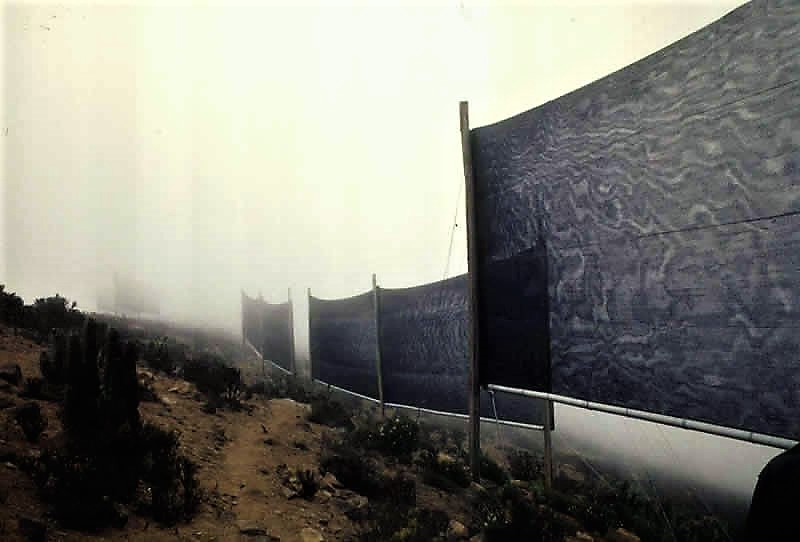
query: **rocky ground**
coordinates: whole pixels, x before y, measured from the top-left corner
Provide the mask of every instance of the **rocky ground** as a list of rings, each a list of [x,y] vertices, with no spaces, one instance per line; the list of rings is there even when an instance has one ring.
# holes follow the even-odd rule
[[[141,383],[152,393],[138,407],[144,421],[179,433],[181,451],[199,466],[198,476],[203,496],[201,507],[192,520],[168,528],[137,514],[136,510],[122,510],[127,519],[124,527],[88,533],[66,529],[57,523],[39,498],[35,484],[21,466],[26,457],[36,457],[47,444],[56,442],[62,432],[57,402],[23,397],[24,378],[40,377],[39,357],[43,347],[0,325],[0,367],[20,366],[23,379],[15,384],[13,375],[0,382],[0,540],[231,540],[301,542],[368,539],[370,499],[343,486],[330,472],[324,473],[319,464],[327,442],[347,436],[346,430],[310,422],[310,405],[287,398],[273,398],[247,393],[239,410],[221,409],[209,414],[205,398],[192,383],[139,366],[138,372]],[[430,485],[413,465],[372,454],[369,460],[388,476],[410,480],[415,490],[415,508],[432,511],[447,520],[440,537],[449,540],[484,540],[473,518],[475,499],[487,490],[475,484],[452,492]],[[640,538],[624,528],[610,528],[599,533],[566,512],[547,512],[568,528],[563,541],[636,541]],[[14,415],[22,405],[33,402],[39,404],[48,423],[38,443],[28,442]],[[261,376],[261,362],[255,358],[236,360],[251,385]],[[417,527],[406,527],[384,538],[388,540],[421,540]],[[586,476],[569,465],[562,465],[560,472],[576,479]],[[305,494],[302,473],[308,472],[313,489]],[[532,491],[524,483],[513,481],[523,492]]]

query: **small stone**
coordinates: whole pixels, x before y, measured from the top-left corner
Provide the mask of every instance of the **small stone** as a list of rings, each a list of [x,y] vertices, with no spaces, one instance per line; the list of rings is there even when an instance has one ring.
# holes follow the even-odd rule
[[[344,487],[332,473],[328,472],[322,478],[320,481],[320,487],[324,489],[333,490],[340,489]]]
[[[294,490],[288,487],[282,487],[281,491],[285,498],[290,500],[294,498],[298,497],[298,493]]]
[[[302,542],[324,542],[324,537],[320,532],[315,529],[308,527],[302,529],[300,534]]]
[[[618,528],[610,533],[605,537],[610,542],[640,542],[640,538],[638,536],[623,528]]]
[[[265,528],[258,523],[254,521],[250,520],[239,520],[237,523],[240,533],[249,536],[265,536],[268,534]]]
[[[475,482],[471,482],[469,488],[474,492],[483,494],[487,493],[487,491],[485,487]]]
[[[13,470],[17,470],[18,467],[13,463],[9,461],[7,461],[4,463],[5,467],[6,467]]]
[[[447,533],[447,538],[451,541],[464,540],[468,538],[469,534],[468,530],[465,525],[458,521],[454,519],[450,520]]]

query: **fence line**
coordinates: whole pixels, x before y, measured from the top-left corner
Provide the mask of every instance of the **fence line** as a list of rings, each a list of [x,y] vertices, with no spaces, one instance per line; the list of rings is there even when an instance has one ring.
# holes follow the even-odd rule
[[[411,410],[439,416],[451,417],[468,420],[470,415],[465,414],[443,411],[414,406],[395,403],[384,403],[385,407],[389,408]],[[530,430],[534,430],[539,431],[543,430],[543,426],[505,420],[501,420],[484,417],[480,417],[480,421],[490,423],[498,423],[502,425]],[[351,391],[329,383],[314,378],[313,382],[323,386],[326,386],[339,392],[351,395],[364,400],[380,405],[380,400]]]
[[[532,398],[542,399],[585,409],[598,411],[607,413],[695,431],[777,448],[790,449],[799,443],[789,439],[721,426],[703,422],[610,405],[549,393],[526,390],[491,384],[487,387],[491,390]]]

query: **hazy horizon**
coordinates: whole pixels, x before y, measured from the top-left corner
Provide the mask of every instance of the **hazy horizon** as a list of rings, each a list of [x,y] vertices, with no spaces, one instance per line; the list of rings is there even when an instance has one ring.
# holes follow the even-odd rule
[[[13,2],[4,8],[4,186],[0,280],[27,300],[59,292],[90,311],[114,270],[150,284],[160,293],[165,317],[239,329],[239,289],[281,303],[290,287],[302,322],[307,288],[322,298],[349,296],[370,289],[372,272],[385,287],[402,287],[443,279],[454,213],[457,227],[447,276],[467,271],[458,102],[469,99],[472,126],[490,124],[555,98],[621,68],[691,33],[740,5],[740,0],[666,5],[649,2],[490,3],[439,0],[428,7],[390,7],[388,2],[331,2],[319,9],[262,3],[236,7],[191,3],[140,2],[133,5]],[[298,351],[305,351],[306,337],[299,336]]]
[[[110,4],[10,2],[2,10],[3,184],[0,193],[0,281],[27,301],[59,292],[90,311],[115,270],[148,284],[159,292],[163,317],[240,331],[240,289],[269,302],[283,302],[290,287],[296,304],[297,356],[307,356],[306,289],[324,299],[350,296],[370,289],[372,272],[384,287],[410,287],[467,271],[458,101],[469,100],[472,126],[491,124],[561,96],[636,61],[690,34],[743,4],[742,0],[664,3],[641,1],[495,3],[454,0],[429,2],[430,7],[389,7],[387,2],[326,2],[327,8],[285,7],[276,2],[236,7],[191,2]],[[745,492],[764,462],[775,450],[624,421],[618,423],[650,435],[650,444],[663,454],[650,460],[666,464],[680,462],[686,476]],[[613,418],[562,409],[559,416],[607,446]],[[457,226],[448,273],[444,273],[455,211]],[[713,457],[710,465],[696,460],[698,451]]]

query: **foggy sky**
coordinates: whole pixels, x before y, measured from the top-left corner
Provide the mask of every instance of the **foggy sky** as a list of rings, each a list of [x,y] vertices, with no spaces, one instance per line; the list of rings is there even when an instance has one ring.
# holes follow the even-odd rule
[[[384,287],[402,287],[443,279],[454,210],[458,224],[448,276],[467,271],[458,101],[469,100],[472,126],[492,123],[551,100],[625,66],[695,31],[742,4],[741,0],[702,2],[483,2],[451,0],[400,8],[388,2],[309,3],[291,9],[276,2],[234,7],[186,2],[85,5],[81,3],[7,3],[2,13],[2,189],[0,193],[0,280],[28,301],[58,292],[90,310],[115,269],[148,283],[160,291],[164,316],[239,330],[239,289],[281,303],[291,287],[295,301],[299,356],[307,353],[306,288],[325,299],[353,295],[369,289],[373,272]],[[758,467],[775,451],[708,437],[677,437],[678,431],[664,429],[670,436],[665,461],[687,461],[699,450],[730,463],[737,454],[746,454],[748,465],[728,478],[695,464],[689,475],[750,490]],[[570,420],[570,409],[560,409],[558,418],[608,439],[609,427],[597,413]],[[641,422],[623,421],[645,432]]]
[[[705,25],[739,5],[741,1],[659,5],[643,2],[484,2],[450,0],[398,7],[389,2],[309,3],[293,8],[274,2],[226,7],[195,3],[140,2],[132,5],[16,2],[5,5],[3,26],[4,186],[0,280],[27,299],[59,292],[93,310],[98,290],[116,269],[151,284],[161,292],[163,311],[169,316],[239,329],[239,288],[280,303],[292,287],[300,321],[304,321],[306,287],[319,297],[349,296],[370,288],[372,272],[385,287],[400,287],[442,279],[455,209],[459,209],[449,276],[467,271],[458,100],[469,99],[472,126],[495,122],[564,94],[639,59]],[[299,325],[298,352],[307,350],[303,328]]]

